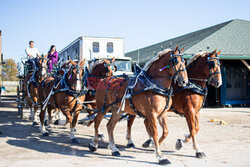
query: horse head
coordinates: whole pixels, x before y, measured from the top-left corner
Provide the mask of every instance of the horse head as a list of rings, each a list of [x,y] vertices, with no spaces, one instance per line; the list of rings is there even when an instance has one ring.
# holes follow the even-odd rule
[[[178,84],[181,86],[186,86],[186,85],[188,82],[188,78],[186,70],[185,62],[181,54],[180,54],[183,49],[181,50],[178,49],[178,44],[174,50],[168,49],[166,49],[158,53],[155,57],[151,58],[151,60],[146,63],[143,69],[145,71],[151,76],[157,76],[160,78],[174,78],[175,82],[176,81],[178,80]]]
[[[47,60],[47,55],[43,55],[42,53],[42,56],[38,56],[37,59],[37,65],[39,69],[39,76],[41,76],[43,78],[47,76],[47,64],[48,58]]]
[[[207,61],[207,67],[205,71],[208,76],[209,76],[208,80],[208,84],[210,84],[217,88],[221,86],[222,84],[222,78],[221,74],[220,63],[218,55],[220,54],[220,50],[217,54],[215,49],[214,51],[208,54]]]
[[[76,90],[76,92],[80,92],[84,84],[83,84],[82,80],[84,73],[84,67],[83,67],[86,60],[85,58],[83,61],[79,62],[80,61],[76,62],[75,62],[71,60],[70,61],[68,64],[70,66],[69,69],[67,73],[67,78],[69,82],[72,89]]]
[[[185,64],[185,60],[184,59],[182,54],[181,56],[181,52],[185,51],[184,50],[184,48],[183,48],[180,50],[178,46],[178,44],[172,52],[171,51],[170,59],[172,67],[173,70],[170,70],[170,71],[174,77],[175,81],[178,81],[178,85],[181,86],[186,86],[188,82],[188,77]]]
[[[110,60],[106,59],[103,59],[105,58],[96,61],[93,65],[91,69],[91,75],[100,76],[106,77],[114,75],[113,74],[113,73],[115,70],[114,61],[115,63],[115,57],[112,57],[114,58]]]

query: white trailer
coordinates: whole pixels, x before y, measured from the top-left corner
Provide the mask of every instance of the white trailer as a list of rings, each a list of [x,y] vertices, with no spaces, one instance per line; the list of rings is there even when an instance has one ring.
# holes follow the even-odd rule
[[[111,59],[114,57],[116,58],[115,63],[116,67],[117,65],[117,71],[113,74],[116,75],[122,75],[120,74],[133,75],[132,70],[131,63],[132,61],[130,57],[125,57],[124,54],[124,42],[123,38],[115,37],[91,37],[83,36],[78,38],[63,49],[59,52],[59,56],[62,62],[64,62],[67,60],[74,60],[76,59],[81,61],[85,58],[88,65],[88,67],[90,67],[95,59],[100,59],[102,58]]]

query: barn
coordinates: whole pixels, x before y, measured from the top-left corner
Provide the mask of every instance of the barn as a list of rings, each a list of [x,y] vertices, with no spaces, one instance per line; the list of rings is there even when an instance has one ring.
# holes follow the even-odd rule
[[[240,105],[244,106],[250,104],[250,34],[250,21],[243,20],[239,19],[235,19],[216,25],[200,30],[193,32],[171,39],[139,49],[126,53],[126,56],[131,57],[134,62],[142,65],[161,50],[167,48],[174,48],[178,44],[181,48],[185,46],[184,57],[188,59],[189,58],[196,53],[200,51],[211,51],[215,49],[221,50],[221,54],[219,56],[222,63],[222,74],[223,84],[218,90],[211,86],[208,86],[209,92],[206,102],[206,106],[223,106]]]

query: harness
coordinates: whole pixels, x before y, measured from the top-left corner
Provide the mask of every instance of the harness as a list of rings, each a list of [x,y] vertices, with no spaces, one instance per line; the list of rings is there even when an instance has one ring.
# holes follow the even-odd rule
[[[64,75],[56,80],[53,85],[49,94],[45,100],[44,99],[43,106],[44,104],[43,109],[46,107],[51,96],[57,93],[62,92],[66,93],[67,95],[72,96],[76,99],[76,104],[75,104],[73,109],[74,111],[77,105],[78,104],[83,105],[83,103],[81,102],[79,102],[78,98],[86,94],[88,90],[87,90],[85,82],[86,80],[85,74],[82,78],[82,83],[84,82],[83,86],[79,92],[75,90],[71,87],[67,78],[67,71],[63,69],[64,71]],[[57,108],[59,107],[57,103],[56,104],[55,96],[53,96],[54,98],[54,102]],[[58,91],[57,89],[60,84],[60,88]]]
[[[216,57],[211,57],[210,58],[211,54],[208,55],[207,62],[209,66],[209,70],[210,74],[206,79],[190,78],[189,77],[189,81],[185,87],[180,87],[179,89],[175,90],[174,90],[173,94],[180,92],[184,90],[189,90],[193,92],[204,96],[201,109],[204,106],[208,92],[207,86],[204,87],[204,88],[199,85],[193,81],[197,80],[195,81],[200,81],[209,82],[208,84],[210,84],[210,78],[213,77],[214,77],[215,74],[220,74],[220,72],[218,72],[218,67],[217,70],[214,72],[212,72],[211,69],[215,68],[215,62],[213,61],[209,61],[214,59],[219,60],[219,57],[217,57],[217,53],[216,52]],[[187,68],[187,69],[191,67],[194,64],[190,64]],[[218,65],[220,65],[219,61],[217,61]],[[179,114],[176,110],[175,113]],[[197,112],[199,112],[198,110]]]
[[[131,77],[125,77],[123,81],[129,80],[129,83],[126,89],[123,97],[115,100],[115,101],[111,103],[106,106],[106,103],[108,92],[110,88],[112,79],[117,78],[117,76],[113,76],[109,81],[106,91],[104,103],[101,111],[104,115],[104,111],[111,106],[126,99],[128,99],[130,104],[130,106],[139,117],[146,118],[141,112],[136,109],[133,103],[133,96],[149,90],[161,95],[168,96],[167,100],[166,105],[163,111],[167,108],[168,108],[170,100],[170,96],[172,95],[172,87],[168,88],[170,89],[165,88],[160,85],[149,76],[148,76],[147,72],[143,70],[140,66],[136,65],[136,69],[137,73],[135,76]],[[140,90],[135,92],[134,89],[138,82],[139,80],[144,86],[144,88]],[[172,78],[174,77],[170,77],[168,78]]]
[[[39,85],[38,81],[36,77],[36,73],[39,72],[40,68],[39,70],[38,60],[37,57],[36,59],[29,60],[33,63],[34,66],[35,64],[35,68],[31,76],[27,82],[27,93],[29,98],[34,105],[41,105],[41,103],[35,103],[30,94],[30,85],[32,84],[36,87],[40,86]],[[42,57],[38,59],[42,59],[43,60],[47,58]],[[48,68],[46,67],[41,66],[41,69],[46,68],[44,69]],[[40,73],[39,75],[41,75]]]
[[[28,81],[27,84],[27,94],[29,98],[34,105],[40,105],[40,103],[35,103],[31,95],[30,94],[30,89],[29,91],[30,88],[31,83],[32,84],[36,87],[40,86],[39,85],[36,77],[35,75],[37,71],[38,73],[38,69],[36,69],[32,74],[32,75]]]

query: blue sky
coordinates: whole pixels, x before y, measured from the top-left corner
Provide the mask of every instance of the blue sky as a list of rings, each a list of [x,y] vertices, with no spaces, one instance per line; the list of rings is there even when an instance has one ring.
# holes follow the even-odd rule
[[[35,40],[35,46],[39,49],[40,53],[46,53],[52,44],[56,45],[58,51],[80,36],[93,36],[124,37],[125,43],[125,52],[127,52],[188,33],[233,19],[239,19],[250,20],[250,1],[246,0],[189,0],[168,1],[168,0],[70,0],[0,0],[0,30],[2,30],[2,47],[5,58],[13,58],[18,61],[25,56],[24,50],[28,45],[29,40]]]

